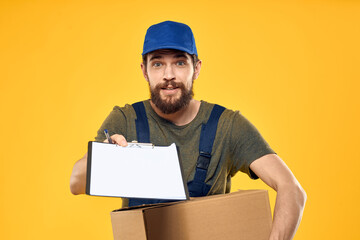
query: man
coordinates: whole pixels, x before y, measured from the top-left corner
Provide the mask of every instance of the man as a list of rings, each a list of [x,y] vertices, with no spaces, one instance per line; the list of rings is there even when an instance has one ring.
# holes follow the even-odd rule
[[[105,141],[104,129],[108,129],[114,143],[126,147],[128,141],[150,142],[156,145],[169,145],[174,142],[179,147],[185,178],[188,182],[190,196],[201,196],[226,193],[230,192],[231,178],[239,171],[245,172],[253,179],[260,178],[277,192],[272,231],[269,239],[292,239],[301,220],[302,214],[306,199],[306,194],[292,173],[285,164],[268,145],[253,125],[238,112],[231,111],[220,106],[193,99],[193,82],[199,75],[202,63],[198,58],[195,42],[191,29],[185,24],[168,21],[151,26],[148,30],[145,38],[141,68],[144,76],[149,85],[151,95],[151,99],[131,105],[126,105],[121,108],[116,106],[99,129],[96,141]],[[71,192],[75,194],[85,193],[86,160],[87,153],[83,158],[75,163],[70,182]],[[146,198],[137,202],[132,199],[124,199],[123,206],[132,206],[150,202]]]

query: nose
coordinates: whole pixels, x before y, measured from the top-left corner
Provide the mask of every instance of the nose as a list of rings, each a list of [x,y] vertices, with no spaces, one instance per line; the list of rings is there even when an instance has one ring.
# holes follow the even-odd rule
[[[171,65],[167,65],[164,72],[164,80],[171,81],[171,80],[175,80],[175,76],[173,67]]]

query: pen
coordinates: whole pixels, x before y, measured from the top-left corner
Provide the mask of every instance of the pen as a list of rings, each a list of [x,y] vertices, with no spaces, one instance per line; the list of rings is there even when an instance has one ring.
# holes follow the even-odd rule
[[[108,141],[108,142],[112,144],[113,143],[110,137],[107,129],[105,129],[104,132],[106,137]]]

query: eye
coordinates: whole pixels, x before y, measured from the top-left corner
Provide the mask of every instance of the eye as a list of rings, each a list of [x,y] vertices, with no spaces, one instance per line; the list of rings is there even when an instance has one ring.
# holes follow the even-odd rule
[[[159,62],[155,62],[154,64],[153,62],[153,67],[161,67],[163,65]]]
[[[179,66],[185,66],[186,65],[185,61],[178,61],[176,64]]]

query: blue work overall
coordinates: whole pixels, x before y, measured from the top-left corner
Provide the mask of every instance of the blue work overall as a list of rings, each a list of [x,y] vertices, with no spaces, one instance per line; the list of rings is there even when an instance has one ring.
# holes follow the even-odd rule
[[[208,167],[210,163],[213,144],[215,138],[218,122],[221,115],[225,108],[218,105],[214,105],[208,121],[207,123],[202,125],[199,147],[199,155],[197,161],[195,175],[193,180],[188,183],[188,189],[190,197],[195,197],[206,196],[211,188],[211,185],[206,184],[205,181],[207,174]],[[145,109],[143,102],[137,102],[132,105],[135,111],[137,116],[136,122],[137,141],[143,143],[150,143],[150,133],[148,121]],[[151,204],[167,202],[173,201],[174,200],[153,199],[129,198],[129,207],[134,206],[145,204]]]

